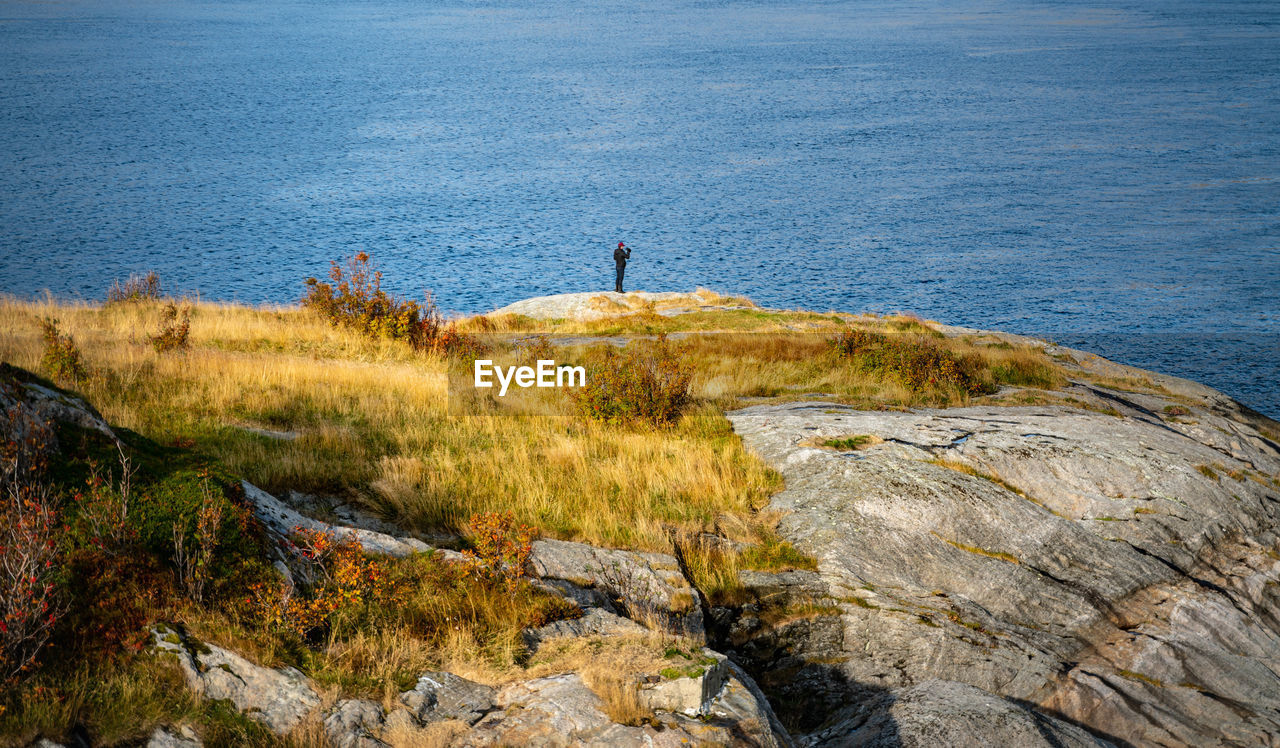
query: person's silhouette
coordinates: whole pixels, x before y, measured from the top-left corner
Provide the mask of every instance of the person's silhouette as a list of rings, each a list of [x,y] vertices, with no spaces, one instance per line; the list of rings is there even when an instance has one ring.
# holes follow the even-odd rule
[[[626,247],[623,242],[619,242],[614,252],[614,256],[616,267],[616,278],[615,291],[619,293],[623,293],[623,281],[626,264],[631,255],[631,249]]]

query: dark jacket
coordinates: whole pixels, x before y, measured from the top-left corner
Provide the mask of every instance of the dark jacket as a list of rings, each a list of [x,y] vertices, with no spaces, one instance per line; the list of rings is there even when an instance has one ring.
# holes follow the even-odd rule
[[[631,249],[620,247],[615,249],[614,254],[615,263],[621,266],[625,266],[627,261],[631,255]]]

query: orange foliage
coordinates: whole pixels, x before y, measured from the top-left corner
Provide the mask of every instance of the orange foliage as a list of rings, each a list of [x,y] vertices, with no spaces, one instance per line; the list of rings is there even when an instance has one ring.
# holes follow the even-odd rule
[[[502,583],[510,592],[515,592],[526,570],[531,553],[535,530],[530,526],[516,523],[514,516],[511,512],[473,514],[468,523],[474,548],[462,551],[471,565],[472,574],[486,581]]]
[[[329,627],[337,615],[347,611],[355,612],[367,605],[387,604],[397,591],[385,563],[365,555],[361,544],[352,538],[339,538],[331,531],[321,532],[298,527],[294,529],[293,548],[300,565],[296,572],[301,590],[279,582],[256,582],[250,586],[247,601],[252,614],[269,627],[286,629],[304,637]]]
[[[27,438],[22,442],[7,440],[0,449],[0,686],[15,679],[35,665],[37,657],[50,636],[61,611],[58,585],[60,560],[56,544],[57,520],[54,494],[35,478],[43,466],[41,455],[51,435],[42,424],[30,423]],[[20,433],[17,409],[9,411],[9,433]]]

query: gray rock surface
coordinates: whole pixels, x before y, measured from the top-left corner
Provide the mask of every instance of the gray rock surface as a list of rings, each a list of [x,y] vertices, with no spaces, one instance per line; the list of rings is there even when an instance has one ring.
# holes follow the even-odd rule
[[[711,703],[707,716],[696,718],[658,712],[650,722],[637,726],[617,724],[606,715],[604,704],[577,674],[569,673],[515,684],[500,690],[494,702],[500,708],[490,713],[452,745],[461,746],[650,746],[727,745],[773,747],[790,745],[785,736],[771,734],[766,704],[756,702],[747,688],[734,678],[724,690],[724,700]]]
[[[695,590],[682,574],[676,558],[666,554],[604,549],[584,544],[554,540],[539,540],[534,542],[530,562],[535,573],[543,579],[568,581],[582,587],[593,587],[606,592],[610,598],[628,617],[652,626],[660,626],[699,639],[704,635],[701,607]]]
[[[366,552],[404,558],[414,553],[432,551],[432,546],[413,538],[397,537],[385,533],[354,527],[330,524],[305,515],[263,490],[246,481],[242,481],[244,492],[256,515],[270,531],[278,537],[288,537],[298,527],[320,532],[331,531],[339,538],[352,538],[360,542]]]
[[[99,413],[82,399],[61,393],[34,382],[26,382],[21,385],[26,402],[44,421],[60,421],[98,432],[112,441],[118,443],[118,438]]]
[[[495,688],[465,679],[452,673],[433,671],[420,676],[415,688],[400,695],[400,700],[418,721],[425,723],[454,719],[473,724],[493,707]]]
[[[119,440],[97,411],[81,399],[56,391],[34,382],[23,381],[15,372],[25,377],[26,373],[0,363],[0,407],[0,437],[23,446],[25,451],[35,449],[47,454],[57,449],[57,439],[52,426],[59,422],[98,432],[118,445]]]
[[[1252,745],[1280,743],[1280,482],[1280,448],[1251,422],[1211,398],[1173,400],[1087,386],[1120,416],[1058,406],[961,408],[940,411],[860,412],[823,402],[756,406],[729,415],[744,442],[783,474],[787,486],[770,505],[784,513],[780,533],[818,561],[818,574],[743,576],[758,598],[744,611],[725,613],[718,632],[772,695],[822,705],[810,728],[836,716],[842,704],[877,698],[935,679],[959,682],[1057,714],[1102,736],[1139,745]],[[879,437],[880,443],[850,453],[812,446],[826,438],[861,434]],[[1174,403],[1191,412],[1175,419],[1163,411]],[[811,599],[808,613],[795,602]]]
[[[540,628],[526,630],[523,635],[525,643],[530,651],[535,651],[545,641],[557,638],[591,636],[615,636],[644,633],[646,629],[632,621],[599,608],[588,608],[580,618],[556,621]]]
[[[190,641],[168,627],[156,626],[152,631],[158,651],[176,656],[190,689],[212,700],[228,699],[242,712],[263,723],[278,734],[285,734],[321,703],[308,678],[294,668],[271,669],[257,665],[234,653],[216,646]]]
[[[708,299],[695,293],[673,292],[636,292],[620,293],[602,291],[553,295],[525,299],[490,312],[489,316],[508,314],[517,314],[537,319],[563,319],[587,321],[640,312],[648,304],[660,305],[659,314],[670,315],[708,309],[749,308],[745,307],[729,307],[708,304]]]
[[[642,685],[639,691],[640,704],[652,710],[679,713],[691,716],[700,716],[707,713],[713,700],[720,696],[729,677],[728,659],[722,654],[705,648],[700,651],[704,662],[694,663],[695,672],[688,673],[681,677],[664,679],[656,683]]]
[[[367,699],[346,699],[337,703],[324,720],[323,725],[330,744],[336,748],[379,748],[385,744],[375,736],[380,734],[386,720],[382,706]]]
[[[156,728],[149,737],[146,748],[202,748],[203,743],[198,736],[190,727],[184,726],[178,728],[161,726]]]
[[[841,722],[806,741],[809,745],[862,746],[869,748],[932,748],[936,746],[1017,746],[1021,748],[1092,748],[1109,745],[1080,728],[1011,702],[969,685],[949,681],[932,680],[899,690],[857,710],[862,714]]]

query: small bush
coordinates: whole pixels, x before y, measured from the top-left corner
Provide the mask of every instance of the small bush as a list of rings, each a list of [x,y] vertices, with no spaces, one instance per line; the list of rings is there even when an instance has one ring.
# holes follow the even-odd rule
[[[642,422],[657,426],[669,426],[675,423],[692,402],[690,387],[693,366],[663,336],[655,341],[635,341],[620,353],[609,345],[587,368],[586,385],[574,390],[574,397],[580,411],[589,417],[609,423]]]
[[[370,336],[407,341],[415,350],[436,352],[451,356],[463,356],[482,353],[485,347],[478,339],[445,325],[429,293],[422,304],[412,300],[398,298],[381,289],[382,272],[374,267],[369,254],[360,251],[344,266],[332,261],[328,283],[313,277],[305,279],[308,290],[303,299],[303,305],[318,312],[333,325],[349,327]]]
[[[58,522],[55,493],[41,479],[42,466],[28,458],[43,451],[8,440],[0,454],[0,686],[12,683],[34,666],[41,651],[49,639],[62,611],[61,580],[61,560],[57,543]]]
[[[214,558],[223,517],[223,504],[215,500],[206,478],[202,488],[203,498],[197,517],[194,537],[189,542],[185,523],[174,523],[173,529],[174,547],[173,561],[178,583],[195,603],[203,603],[205,587],[211,577]]]
[[[56,382],[77,385],[88,379],[89,371],[74,340],[58,328],[58,320],[54,319],[40,319],[45,348],[41,361],[42,366]]]
[[[174,599],[170,576],[156,557],[144,552],[114,553],[99,549],[89,548],[77,551],[71,556],[68,592],[74,602],[60,627],[59,648],[65,658],[70,651],[77,656],[95,660],[108,660],[140,651],[148,636],[146,624],[154,618],[157,611],[167,609]]]
[[[289,631],[304,638],[329,631],[340,619],[356,619],[393,603],[396,587],[385,562],[366,556],[360,543],[352,537],[339,538],[331,531],[322,532],[296,527],[292,539],[297,564],[293,569],[299,587],[294,588],[275,580],[251,584],[247,601],[252,613],[269,628]]]
[[[162,311],[161,328],[156,334],[147,336],[157,353],[162,353],[174,350],[187,350],[189,346],[190,318],[191,307],[184,306],[180,311],[176,304],[169,302]]]
[[[91,547],[112,554],[123,551],[137,540],[136,528],[128,521],[134,472],[129,459],[121,450],[120,457],[122,471],[118,483],[112,481],[109,475],[104,477],[96,464],[89,462],[90,475],[85,482],[85,488],[72,492],[69,506],[76,510],[76,518],[66,526],[69,533],[68,537],[78,546]]]
[[[123,286],[118,279],[108,291],[107,298],[108,303],[121,303],[159,300],[162,295],[161,284],[158,274],[153,271],[149,271],[144,275],[131,274]]]
[[[991,391],[990,385],[983,381],[981,360],[973,356],[958,357],[928,336],[904,333],[888,335],[854,328],[845,332],[831,342],[837,357],[848,361],[862,371],[897,380],[912,391],[957,389],[970,394],[980,394]]]
[[[546,335],[538,335],[521,341],[518,345],[518,360],[521,365],[535,366],[539,360],[556,360],[557,350],[555,346]]]
[[[526,572],[535,532],[531,526],[516,523],[514,516],[511,512],[474,514],[468,522],[473,548],[463,551],[475,575],[488,582],[500,582],[510,593],[515,591]]]

